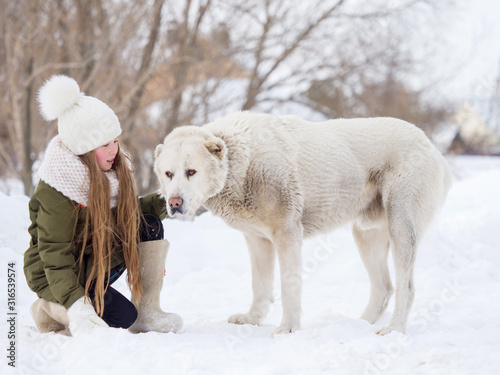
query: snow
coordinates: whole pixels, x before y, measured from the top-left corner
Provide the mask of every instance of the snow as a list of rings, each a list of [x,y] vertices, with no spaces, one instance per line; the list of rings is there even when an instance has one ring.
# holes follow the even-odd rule
[[[237,312],[245,312],[251,302],[251,275],[245,244],[241,234],[228,227],[219,219],[206,212],[191,222],[167,220],[164,224],[171,246],[166,263],[167,274],[161,296],[161,305],[165,310],[179,313],[184,318],[184,328],[177,334],[150,333],[134,335],[125,330],[104,328],[97,329],[90,335],[75,337],[38,333],[28,311],[36,296],[27,287],[22,270],[22,255],[28,244],[28,197],[0,194],[0,304],[1,370],[1,374],[107,374],[111,371],[117,374],[334,374],[497,374],[500,366],[498,355],[500,351],[500,250],[500,159],[481,157],[454,157],[449,160],[456,177],[446,203],[421,244],[415,268],[416,297],[410,316],[406,335],[397,332],[381,337],[373,333],[389,322],[394,302],[378,322],[372,325],[358,318],[368,298],[369,288],[367,276],[358,255],[348,226],[305,242],[303,249],[304,268],[302,329],[296,333],[271,338],[271,334],[279,324],[281,315],[278,277],[276,277],[276,302],[261,326],[239,326],[226,323],[227,316]],[[17,316],[16,369],[7,366],[7,268],[11,262],[15,263],[17,285],[16,302]],[[123,277],[114,285],[125,295],[130,296]]]

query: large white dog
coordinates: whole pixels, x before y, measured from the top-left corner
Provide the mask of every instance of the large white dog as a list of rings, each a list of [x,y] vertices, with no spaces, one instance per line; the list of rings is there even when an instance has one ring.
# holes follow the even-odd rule
[[[226,223],[244,234],[251,256],[253,300],[248,313],[231,315],[228,322],[240,324],[259,324],[273,302],[272,291],[276,254],[280,265],[283,314],[281,324],[274,333],[290,333],[300,328],[301,296],[301,248],[303,239],[317,233],[329,231],[347,222],[353,222],[353,234],[371,283],[370,299],[361,317],[371,323],[375,322],[385,310],[393,291],[387,263],[389,246],[392,250],[395,269],[395,309],[389,325],[377,333],[386,334],[394,330],[404,332],[409,312],[414,298],[413,269],[417,247],[434,214],[444,201],[452,181],[449,166],[421,130],[409,123],[391,118],[343,119],[314,123],[294,117],[237,112],[201,127],[185,126],[173,130],[156,149],[155,171],[160,181],[160,193],[167,199],[169,215],[194,215],[201,205],[222,217]]]

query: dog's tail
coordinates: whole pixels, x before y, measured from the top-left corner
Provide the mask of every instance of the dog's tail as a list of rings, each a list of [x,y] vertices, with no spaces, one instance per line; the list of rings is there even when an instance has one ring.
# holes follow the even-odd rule
[[[441,201],[443,205],[445,201],[448,193],[453,183],[453,175],[450,167],[448,163],[445,158],[441,156],[441,160],[442,162],[440,163],[443,174],[443,185]]]

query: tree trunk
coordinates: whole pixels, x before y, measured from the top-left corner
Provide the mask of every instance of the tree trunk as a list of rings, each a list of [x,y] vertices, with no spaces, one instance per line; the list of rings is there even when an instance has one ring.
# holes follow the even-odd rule
[[[31,104],[33,97],[33,87],[32,83],[29,83],[26,88],[25,102],[23,106],[23,123],[24,133],[23,144],[24,162],[22,174],[22,178],[26,195],[30,196],[34,193],[34,188],[32,178],[32,171],[33,161],[31,156],[32,150],[31,144],[32,132],[31,133],[32,127]],[[26,73],[28,77],[32,74],[33,68],[33,58],[30,58],[27,66]]]

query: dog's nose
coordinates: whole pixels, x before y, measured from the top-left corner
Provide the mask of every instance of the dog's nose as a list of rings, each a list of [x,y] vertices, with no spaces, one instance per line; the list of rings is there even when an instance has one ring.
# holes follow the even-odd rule
[[[178,208],[182,205],[183,201],[181,197],[176,197],[178,196],[169,198],[168,203],[169,205],[172,209],[176,208]]]

